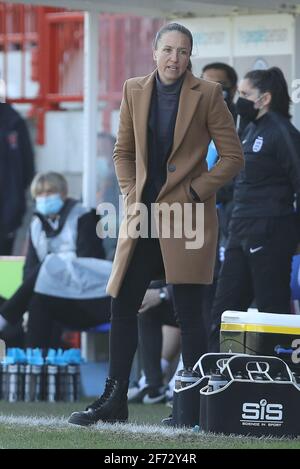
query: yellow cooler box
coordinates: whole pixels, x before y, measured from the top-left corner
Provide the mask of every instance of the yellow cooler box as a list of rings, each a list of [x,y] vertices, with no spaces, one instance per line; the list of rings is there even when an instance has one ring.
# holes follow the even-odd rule
[[[228,353],[243,353],[247,354],[276,356],[284,360],[290,367],[294,371],[300,374],[300,315],[288,314],[274,314],[248,310],[247,312],[233,311],[226,311],[222,314],[222,318],[220,336],[220,351]]]

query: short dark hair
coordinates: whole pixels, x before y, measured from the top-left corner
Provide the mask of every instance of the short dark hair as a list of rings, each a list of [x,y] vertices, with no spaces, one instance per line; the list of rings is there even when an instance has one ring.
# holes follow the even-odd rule
[[[270,105],[270,110],[277,112],[288,118],[292,118],[289,112],[289,108],[291,101],[288,90],[288,86],[283,73],[280,68],[276,67],[272,67],[266,70],[254,70],[250,71],[246,74],[244,78],[249,80],[254,88],[258,89],[262,93],[268,92],[271,94],[272,98]]]
[[[161,27],[158,32],[157,32],[153,42],[153,48],[156,50],[158,46],[159,41],[163,35],[169,32],[176,31],[181,33],[187,36],[190,42],[191,48],[191,52],[192,54],[193,44],[193,37],[191,31],[184,26],[178,23],[170,23]],[[192,65],[190,60],[187,69],[188,67],[188,71],[192,69]]]
[[[234,68],[231,66],[225,63],[221,62],[217,62],[213,63],[210,63],[204,66],[202,70],[202,74],[203,73],[208,70],[213,69],[221,70],[225,72],[230,82],[232,87],[236,87],[237,86],[238,78],[237,74]]]

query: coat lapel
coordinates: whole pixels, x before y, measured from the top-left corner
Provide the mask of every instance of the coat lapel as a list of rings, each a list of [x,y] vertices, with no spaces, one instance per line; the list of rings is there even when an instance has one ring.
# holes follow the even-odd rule
[[[136,142],[138,146],[138,150],[142,160],[145,172],[144,175],[146,181],[147,170],[148,148],[148,119],[152,93],[156,70],[148,76],[142,79],[138,82],[139,88],[132,89],[132,99],[134,122],[134,126],[136,130]],[[192,73],[187,72],[182,87],[176,121],[174,134],[173,147],[168,159],[168,161],[172,158],[174,154],[179,147],[183,139],[192,119],[203,93],[199,89],[199,81],[194,77]]]
[[[180,97],[178,110],[174,133],[173,146],[171,153],[168,159],[169,161],[180,145],[190,124],[199,102],[202,96],[202,92],[198,90],[199,84],[199,80],[195,79],[193,75],[188,71],[183,83],[181,92]]]
[[[139,82],[140,88],[134,89],[132,91],[133,117],[134,115],[134,126],[137,130],[136,135],[136,139],[138,143],[139,147],[139,151],[142,157],[143,162],[146,170],[147,170],[147,159],[148,153],[147,149],[148,145],[147,141],[148,127],[148,119],[150,106],[153,87],[153,83],[155,76],[155,71],[145,79],[147,80],[142,80]]]

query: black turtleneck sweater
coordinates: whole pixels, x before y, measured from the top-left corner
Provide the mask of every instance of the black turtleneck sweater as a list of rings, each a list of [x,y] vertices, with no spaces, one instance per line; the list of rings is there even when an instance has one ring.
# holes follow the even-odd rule
[[[148,176],[143,195],[143,201],[147,204],[154,203],[166,179],[166,162],[172,149],[175,125],[178,109],[179,99],[184,76],[180,77],[176,82],[170,85],[163,84],[160,80],[158,74],[156,74],[156,79],[154,83],[151,101],[148,123]]]

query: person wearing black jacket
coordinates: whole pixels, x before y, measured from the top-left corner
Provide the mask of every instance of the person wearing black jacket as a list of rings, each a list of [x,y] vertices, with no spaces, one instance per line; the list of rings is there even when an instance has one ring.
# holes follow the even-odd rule
[[[18,112],[13,109],[8,103],[0,103],[0,255],[10,255],[12,251],[16,230],[21,225],[23,216],[26,208],[25,197],[25,193],[26,189],[30,184],[34,174],[34,159],[33,150],[26,124]]]
[[[216,260],[214,272],[214,279],[212,285],[205,285],[203,289],[202,308],[204,312],[205,324],[208,337],[211,325],[211,311],[216,289],[218,275],[224,258],[224,249],[228,236],[228,225],[231,218],[234,181],[232,180],[219,189],[216,195],[217,210],[219,226],[219,235]],[[237,126],[237,113],[235,107],[234,100],[237,89],[238,77],[234,68],[227,64],[222,62],[213,62],[205,65],[202,70],[202,78],[206,80],[216,82],[221,84],[223,92],[223,96],[228,108],[232,115],[236,126]],[[218,159],[216,148],[211,140],[207,157],[208,169],[210,170],[216,163]],[[240,127],[241,119],[239,119],[239,129]]]
[[[105,255],[101,240],[96,233],[96,225],[99,219],[94,210],[89,210],[76,200],[67,197],[67,183],[64,177],[58,173],[50,172],[36,175],[31,186],[31,193],[36,202],[36,211],[30,224],[29,245],[24,268],[24,277],[22,285],[10,299],[0,306],[0,328],[4,329],[6,323],[15,324],[21,319],[24,312],[29,311],[28,330],[25,338],[26,346],[46,348],[57,345],[52,343],[51,330],[56,322],[64,326],[79,329],[87,329],[109,321],[110,315],[110,298],[105,291],[113,262],[104,260]],[[0,337],[5,338],[2,332]]]
[[[254,300],[257,308],[261,311],[276,313],[290,313],[290,278],[292,258],[299,238],[298,221],[300,186],[300,132],[291,124],[289,110],[290,100],[286,81],[280,69],[273,67],[267,70],[255,70],[246,74],[239,87],[240,96],[236,104],[237,113],[250,121],[243,134],[242,141],[245,158],[245,167],[236,178],[233,199],[233,209],[229,229],[229,237],[226,248],[225,257],[218,281],[215,299],[212,310],[212,327],[209,344],[210,351],[215,352],[219,351],[219,335],[221,316],[225,310],[246,310]]]

